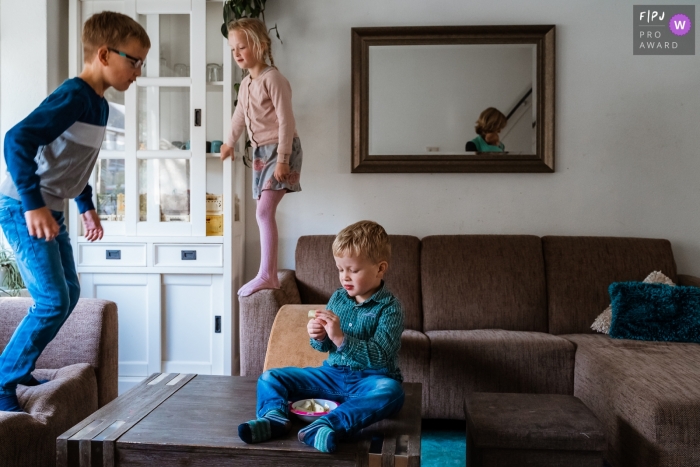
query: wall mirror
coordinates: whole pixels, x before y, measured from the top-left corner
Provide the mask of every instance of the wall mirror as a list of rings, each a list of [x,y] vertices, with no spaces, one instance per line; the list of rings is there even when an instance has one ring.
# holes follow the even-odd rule
[[[555,25],[526,25],[522,26],[461,26],[352,28],[352,173],[411,172],[554,172]],[[480,136],[475,130],[477,119],[482,122]]]

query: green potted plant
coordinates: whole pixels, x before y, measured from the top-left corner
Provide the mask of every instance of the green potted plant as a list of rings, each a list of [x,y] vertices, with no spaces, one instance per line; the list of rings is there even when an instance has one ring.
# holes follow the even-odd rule
[[[0,295],[6,295],[15,297],[20,295],[25,286],[17,265],[13,252],[3,246],[0,250]]]
[[[224,37],[228,39],[228,24],[232,21],[242,18],[260,18],[262,15],[262,21],[265,22],[264,14],[265,6],[267,0],[228,0],[224,3],[223,10],[223,23],[221,27],[221,31]],[[268,31],[275,30],[277,38],[281,41],[277,28],[277,24]]]

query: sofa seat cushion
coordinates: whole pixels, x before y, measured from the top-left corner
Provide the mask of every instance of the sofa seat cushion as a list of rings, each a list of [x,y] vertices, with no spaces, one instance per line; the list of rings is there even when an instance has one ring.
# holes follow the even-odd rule
[[[430,386],[428,410],[430,418],[464,419],[463,402],[467,392],[495,392],[561,394],[572,394],[575,346],[567,340],[544,333],[500,330],[474,330],[470,331],[431,331],[426,333],[430,341]]]
[[[692,344],[612,339],[607,336],[575,334],[562,336],[577,345],[574,394],[582,400],[604,424],[609,444],[609,456],[616,466],[700,466],[700,452],[697,448],[700,440],[700,345]]]
[[[56,370],[36,370],[33,374],[38,380],[47,379],[51,381],[34,387],[18,386],[17,392],[20,403],[27,413],[0,412],[0,465],[6,467],[35,465],[40,466],[55,466],[56,454],[56,438],[60,435],[98,409],[98,396],[97,381],[94,369],[88,364],[75,364]]]
[[[399,367],[403,376],[404,382],[413,382],[422,384],[422,410],[425,415],[429,398],[429,374],[430,352],[430,342],[428,337],[420,331],[410,330],[404,330],[401,337],[401,348],[399,352]]]

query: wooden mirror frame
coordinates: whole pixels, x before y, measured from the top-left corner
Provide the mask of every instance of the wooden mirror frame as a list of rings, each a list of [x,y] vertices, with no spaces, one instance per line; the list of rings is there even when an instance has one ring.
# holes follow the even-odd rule
[[[554,172],[554,113],[555,91],[555,25],[503,25],[496,26],[381,27],[352,28],[352,159],[351,172],[356,173],[427,173],[450,172]],[[369,155],[369,46],[409,45],[442,45],[446,44],[536,44],[537,58],[537,102],[536,155],[522,155],[493,153],[469,155]]]

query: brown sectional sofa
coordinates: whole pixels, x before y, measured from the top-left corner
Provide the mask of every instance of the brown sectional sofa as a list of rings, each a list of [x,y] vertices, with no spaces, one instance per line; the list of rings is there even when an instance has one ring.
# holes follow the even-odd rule
[[[677,274],[670,243],[666,240],[633,238],[482,235],[432,236],[421,239],[410,236],[392,235],[392,260],[385,282],[403,303],[406,317],[400,359],[405,381],[423,382],[423,417],[463,419],[463,399],[470,391],[575,394],[590,408],[605,426],[608,445],[606,457],[613,466],[650,466],[687,467],[700,465],[700,344],[688,344],[616,340],[590,331],[590,323],[609,305],[608,285],[614,281],[643,280],[651,271],[660,270],[678,284],[700,286],[700,279]],[[324,304],[339,284],[331,252],[332,236],[301,236],[296,249],[296,271],[280,271],[281,289],[261,291],[241,300],[241,374],[256,375],[261,374],[269,333],[277,310],[284,304]]]

